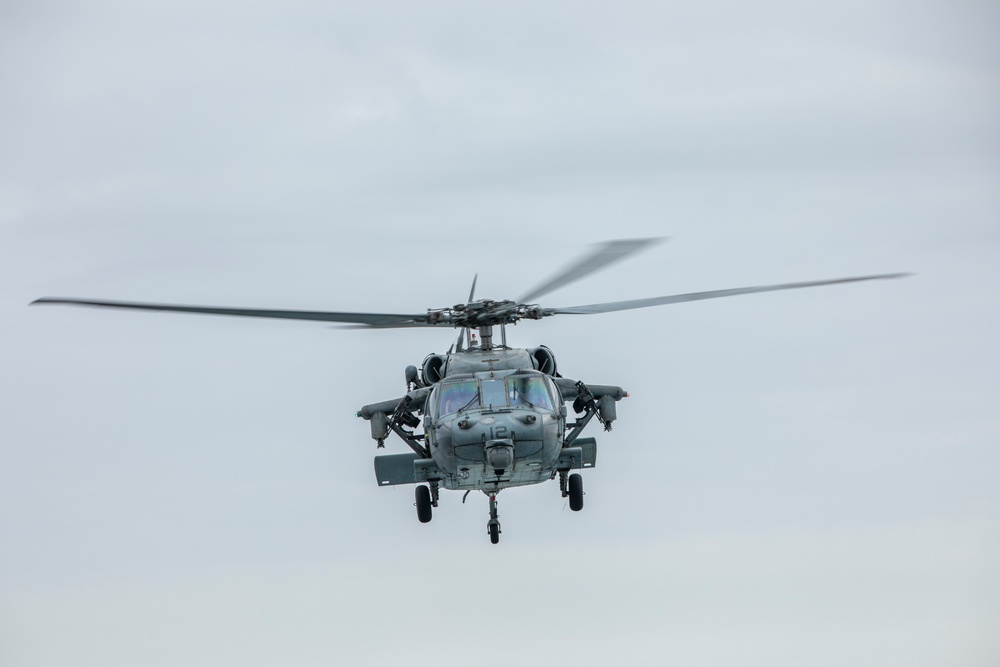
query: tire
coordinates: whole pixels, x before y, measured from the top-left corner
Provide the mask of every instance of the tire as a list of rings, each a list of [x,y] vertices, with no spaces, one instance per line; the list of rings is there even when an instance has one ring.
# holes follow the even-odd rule
[[[428,486],[418,485],[415,490],[415,496],[418,520],[422,523],[427,523],[431,521],[432,517],[432,509],[430,491]]]
[[[581,474],[575,473],[569,476],[568,483],[569,506],[572,511],[579,511],[583,509],[584,501],[583,480]]]
[[[490,524],[488,527],[490,538],[491,544],[497,544],[499,541],[499,524]]]

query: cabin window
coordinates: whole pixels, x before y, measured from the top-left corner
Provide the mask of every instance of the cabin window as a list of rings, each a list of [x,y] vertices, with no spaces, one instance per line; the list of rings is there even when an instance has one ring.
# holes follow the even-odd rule
[[[443,416],[473,407],[478,407],[479,401],[478,382],[471,380],[464,382],[448,383],[439,385],[438,414]]]
[[[545,381],[542,377],[522,376],[513,376],[508,378],[508,393],[511,405],[519,405],[548,410],[553,410],[552,398]]]
[[[505,384],[503,380],[482,380],[482,405],[492,407],[506,407],[507,403]]]

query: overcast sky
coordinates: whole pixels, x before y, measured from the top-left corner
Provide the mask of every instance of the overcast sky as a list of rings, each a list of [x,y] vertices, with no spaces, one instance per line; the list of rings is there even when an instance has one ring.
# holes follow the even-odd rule
[[[992,666],[1000,663],[1000,141],[1000,7],[992,2],[642,3],[27,2],[0,4],[0,658],[4,667],[95,666],[537,665]],[[486,498],[445,492],[431,524],[417,523],[410,487],[377,488],[370,460],[376,450],[357,408],[402,394],[404,367],[451,344],[451,330],[357,331],[306,323],[26,306],[40,296],[70,296],[255,307],[416,312],[462,301],[477,271],[481,297],[514,298],[599,240],[653,236],[671,239],[630,261],[544,297],[543,306],[564,306],[731,287],[902,271],[914,277],[519,324],[508,333],[512,345],[553,347],[564,376],[629,389],[613,433],[599,433],[598,467],[586,473],[587,508],[572,514],[553,483],[501,493],[502,544],[488,544]]]

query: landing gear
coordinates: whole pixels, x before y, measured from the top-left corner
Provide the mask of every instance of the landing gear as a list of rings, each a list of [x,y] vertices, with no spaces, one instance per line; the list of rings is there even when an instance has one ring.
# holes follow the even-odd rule
[[[418,520],[422,523],[427,523],[431,521],[432,517],[432,508],[431,491],[427,486],[419,485],[415,487],[415,496]]]
[[[496,495],[495,493],[489,493],[490,513],[490,519],[487,525],[491,543],[496,545],[499,541],[500,529],[500,525],[498,518]]]
[[[568,470],[559,470],[559,481],[561,494],[564,498],[568,497],[571,510],[576,511],[582,510],[584,493],[582,476],[578,473],[568,474]]]
[[[578,511],[583,510],[584,502],[583,480],[581,474],[575,473],[568,476],[568,488],[569,506],[572,511]]]

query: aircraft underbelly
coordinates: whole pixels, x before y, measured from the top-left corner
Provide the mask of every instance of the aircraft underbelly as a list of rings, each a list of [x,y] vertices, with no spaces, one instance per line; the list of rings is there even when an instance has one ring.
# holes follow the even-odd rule
[[[507,471],[499,480],[492,470],[484,465],[478,465],[463,472],[469,475],[463,478],[462,474],[446,476],[442,483],[442,487],[451,490],[482,490],[492,487],[496,481],[499,488],[505,488],[536,484],[547,481],[551,478],[552,472],[539,466],[535,467],[520,466]]]
[[[480,489],[498,482],[502,488],[534,484],[549,480],[552,475],[552,468],[559,456],[561,443],[554,437],[548,440],[518,440],[513,443],[514,451],[513,464],[500,475],[487,463],[484,443],[477,443],[439,448],[435,453],[435,459],[442,472],[446,473],[441,483],[446,489]]]
[[[486,459],[484,444],[480,442],[463,445],[457,445],[453,448],[456,461],[475,462],[484,462]],[[519,440],[513,442],[514,450],[514,461],[537,455],[542,451],[543,445],[543,440]]]

